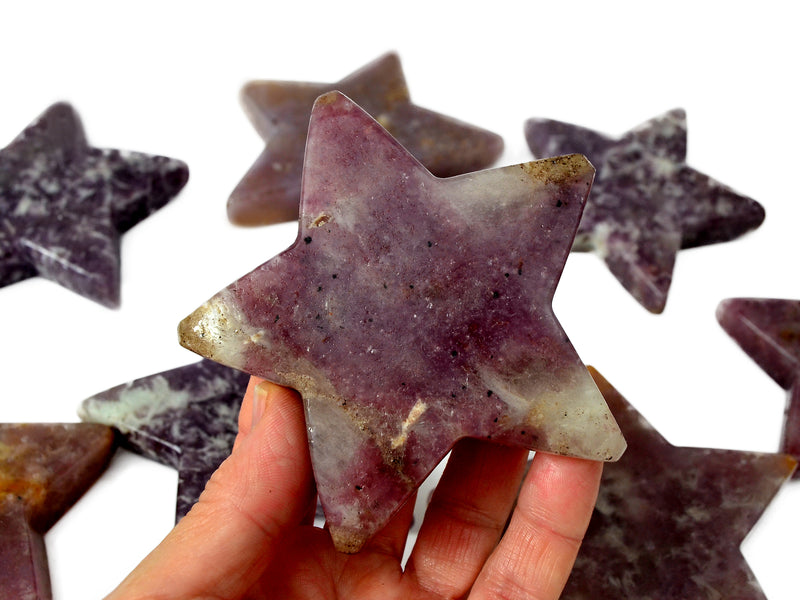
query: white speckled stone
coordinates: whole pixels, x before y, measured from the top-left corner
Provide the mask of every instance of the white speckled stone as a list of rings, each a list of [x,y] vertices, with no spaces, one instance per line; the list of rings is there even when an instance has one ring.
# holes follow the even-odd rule
[[[68,104],[60,103],[52,106],[5,148],[0,151],[0,287],[37,275],[50,279],[71,290],[109,307],[118,306],[120,293],[120,235],[164,205],[178,193],[188,180],[188,169],[184,163],[164,157],[131,152],[93,148],[88,145],[77,113]]]

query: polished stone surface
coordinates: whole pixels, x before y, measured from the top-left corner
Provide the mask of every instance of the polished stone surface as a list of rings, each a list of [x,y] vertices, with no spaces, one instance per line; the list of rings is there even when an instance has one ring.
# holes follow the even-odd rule
[[[668,600],[690,598],[694,600],[707,599],[765,600],[765,596],[740,551],[741,543],[797,464],[789,455],[702,448],[675,447],[667,442],[601,375],[592,372],[628,443],[628,449],[619,462],[605,465],[597,504],[571,576],[561,597],[565,600],[631,599]]]
[[[717,308],[717,318],[723,328],[763,370],[788,392],[786,403],[780,449],[800,460],[800,300],[757,298],[734,298],[722,301]],[[800,478],[800,472],[795,471],[794,478]]]
[[[311,108],[316,98],[326,92],[337,90],[349,96],[376,119],[435,175],[443,177],[460,174],[488,167],[497,159],[503,148],[502,139],[496,134],[412,104],[398,55],[387,53],[336,83],[309,83],[286,81],[252,81],[243,88],[241,98],[246,114],[266,143],[264,151],[232,193],[228,202],[228,214],[231,222],[242,225],[260,225],[297,219],[304,150]]]
[[[114,435],[111,429],[100,425],[79,423],[65,424],[17,424],[1,423],[0,428],[0,598],[19,600],[48,600],[51,596],[49,571],[43,536],[50,528],[80,497],[95,481],[106,467],[114,451]]]
[[[179,480],[176,508],[176,521],[180,520],[196,502],[211,475],[230,453],[238,430],[238,413],[250,375],[208,360],[203,361],[137,379],[112,388],[84,400],[79,409],[80,419],[112,426],[121,432],[123,445],[135,452],[178,470]]]
[[[60,103],[50,107],[5,148],[0,151],[0,287],[37,275],[50,279],[71,290],[106,306],[117,307],[120,299],[120,235],[163,206],[181,190],[188,178],[188,169],[184,163],[170,158],[123,151],[93,148],[88,145],[79,117],[71,105]]]
[[[344,95],[334,92],[320,97],[312,113],[305,164],[298,239],[290,248],[221,291],[182,322],[179,329],[182,344],[204,356],[299,390],[304,400],[318,492],[336,547],[354,552],[391,517],[460,437],[471,436],[552,452],[606,460],[618,459],[625,444],[602,398],[552,312],[551,302],[595,171],[583,157],[575,155],[442,179],[434,177],[373,119]]]
[[[533,154],[541,158],[572,152],[584,153],[598,171],[573,247],[574,251],[592,251],[602,258],[613,274],[637,301],[654,314],[662,312],[666,303],[677,252],[681,249],[731,240],[760,225],[764,218],[764,210],[756,201],[740,194],[686,164],[687,132],[685,112],[681,109],[675,109],[642,124],[616,139],[583,127],[548,119],[531,119],[525,122],[525,135]]]

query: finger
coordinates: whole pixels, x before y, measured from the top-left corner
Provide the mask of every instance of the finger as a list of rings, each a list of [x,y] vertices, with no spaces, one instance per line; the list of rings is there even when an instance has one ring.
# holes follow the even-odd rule
[[[455,446],[442,477],[433,495],[406,570],[408,576],[415,577],[420,587],[441,597],[461,597],[469,591],[485,562],[499,540],[514,503],[524,471],[528,450],[471,439],[464,439]]]
[[[213,475],[198,502],[165,539],[136,569],[109,598],[170,598],[176,600],[202,597],[235,598],[245,594],[273,558],[282,535],[301,521],[313,493],[312,477],[301,402],[295,392],[271,383],[252,391],[252,401],[264,403],[264,414],[257,423],[251,423],[249,434],[241,438],[237,448]]]
[[[507,530],[498,546],[489,558],[470,595],[471,600],[489,598],[536,598],[542,600],[557,600],[567,580],[590,519],[597,495],[602,469],[602,463],[573,458],[536,453],[521,490],[518,502]]]
[[[234,444],[234,450],[241,439],[247,435],[251,430],[254,419],[254,412],[258,410],[259,414],[263,414],[263,400],[259,396],[259,404],[257,409],[254,400],[255,387],[264,382],[264,380],[255,376],[251,376],[248,383],[240,409],[238,419],[238,434]]]
[[[413,493],[382,530],[375,534],[365,546],[362,552],[376,553],[388,556],[396,560],[399,564],[403,556],[410,528],[413,521],[416,493]]]

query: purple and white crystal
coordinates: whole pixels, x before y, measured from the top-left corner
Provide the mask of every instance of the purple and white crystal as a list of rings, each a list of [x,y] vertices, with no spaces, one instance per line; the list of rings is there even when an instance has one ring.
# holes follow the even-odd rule
[[[120,297],[120,235],[163,206],[179,192],[188,180],[188,167],[182,162],[161,156],[89,147],[79,117],[71,105],[60,103],[52,106],[5,148],[0,151],[0,287],[37,275],[50,279],[75,292],[109,307],[117,307]]]
[[[335,544],[341,551],[357,551],[399,508],[459,438],[469,436],[597,460],[615,460],[626,444],[594,383],[553,315],[551,303],[595,171],[584,157],[573,155],[443,179],[433,176],[373,119],[344,95],[336,92],[319,97],[312,114],[305,160],[299,236],[291,247],[218,293],[179,325],[181,343],[201,355],[300,391],[305,404],[310,446],[319,496]]]
[[[134,380],[97,394],[83,401],[79,409],[79,414],[82,420],[111,426],[119,430],[125,447],[137,453],[178,470],[179,478],[176,508],[176,522],[185,516],[198,499],[211,475],[231,452],[238,429],[238,412],[250,378],[247,374],[209,360],[202,361]]]
[[[605,466],[596,507],[570,577],[561,596],[562,600],[633,599],[709,599],[766,600],[764,593],[741,553],[740,544],[797,465],[789,455],[716,449],[675,447],[668,442],[597,372],[592,373],[629,444],[625,454],[618,462]]]
[[[665,307],[677,253],[681,249],[731,240],[760,225],[764,218],[764,210],[756,201],[740,194],[686,164],[687,135],[686,118],[683,110],[675,109],[642,124],[616,139],[583,127],[547,119],[529,119],[525,124],[526,139],[534,155],[541,158],[572,152],[584,153],[597,169],[597,176],[576,235],[573,251],[593,251],[603,260],[614,275],[636,300],[651,312],[660,314]]]

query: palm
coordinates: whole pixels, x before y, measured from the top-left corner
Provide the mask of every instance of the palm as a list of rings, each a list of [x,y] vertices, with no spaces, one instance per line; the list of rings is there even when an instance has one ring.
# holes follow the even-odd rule
[[[413,512],[411,500],[356,555],[337,552],[327,531],[311,525],[315,496],[301,403],[290,391],[274,386],[256,392],[252,381],[240,413],[240,432],[233,452],[211,479],[198,503],[167,537],[108,598],[131,600],[148,598],[238,600],[368,599],[519,598],[557,599],[567,579],[594,505],[602,469],[601,463],[537,453],[525,476],[528,450],[469,439],[457,443],[429,505],[407,564],[401,564]]]

